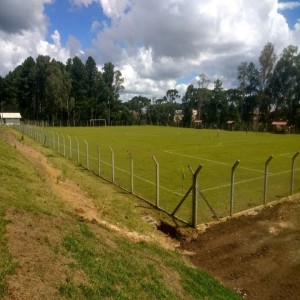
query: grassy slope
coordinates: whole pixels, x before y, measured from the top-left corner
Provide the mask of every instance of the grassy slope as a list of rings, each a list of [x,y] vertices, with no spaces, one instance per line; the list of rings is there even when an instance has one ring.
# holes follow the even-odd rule
[[[0,185],[1,189],[0,220],[0,297],[6,294],[5,277],[9,274],[16,272],[18,265],[12,262],[4,235],[7,221],[5,217],[5,210],[11,208],[35,214],[43,214],[61,216],[67,215],[73,217],[73,222],[69,222],[60,244],[51,251],[74,259],[75,263],[69,266],[70,271],[79,270],[85,273],[87,278],[86,282],[79,284],[66,274],[66,280],[59,285],[59,292],[62,297],[75,299],[82,298],[92,299],[107,298],[129,299],[133,298],[148,299],[197,299],[201,298],[210,299],[234,299],[238,297],[203,272],[186,264],[179,254],[175,251],[167,251],[152,243],[138,242],[132,242],[112,232],[100,228],[96,225],[77,220],[64,204],[50,193],[46,182],[40,180],[40,176],[34,168],[19,154],[17,150],[3,142],[1,135],[5,129],[0,128]],[[41,149],[55,165],[62,169],[65,176],[76,181],[95,199],[101,199],[101,202],[95,200],[96,205],[105,220],[112,222],[127,228],[136,230],[144,234],[158,234],[154,229],[141,220],[140,211],[136,207],[136,200],[121,193],[115,189],[67,161],[50,150]],[[38,146],[25,137],[25,142]]]

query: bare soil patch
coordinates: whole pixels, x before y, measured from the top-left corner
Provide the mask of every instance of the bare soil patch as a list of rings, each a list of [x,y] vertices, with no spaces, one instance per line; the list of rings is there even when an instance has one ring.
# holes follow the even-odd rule
[[[300,202],[298,196],[298,200],[282,202],[266,208],[254,215],[241,216],[237,218],[233,218],[208,228],[205,232],[197,237],[182,242],[181,249],[190,252],[189,260],[195,265],[203,269],[219,280],[226,286],[238,292],[248,299],[290,299],[300,299]]]

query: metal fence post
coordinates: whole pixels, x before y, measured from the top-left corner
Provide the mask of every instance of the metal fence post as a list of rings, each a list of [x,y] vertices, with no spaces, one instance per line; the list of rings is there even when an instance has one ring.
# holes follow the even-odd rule
[[[198,193],[197,195],[198,189],[198,179],[197,181],[198,174],[202,168],[202,165],[200,164],[194,173],[190,165],[189,168],[191,171],[193,175],[192,194],[192,227],[196,228],[197,227],[197,223],[198,205]]]
[[[97,145],[98,149],[98,174],[100,177],[101,173],[101,160],[100,157],[101,159],[100,154],[100,147],[101,146]]]
[[[156,165],[156,207],[159,208],[159,202],[160,198],[159,191],[159,164],[154,155],[153,158],[153,159]]]
[[[51,131],[52,137],[52,149],[55,150],[55,140],[54,133],[55,132]]]
[[[69,140],[69,157],[71,160],[72,156],[72,143],[71,138],[68,134],[67,136]]]
[[[59,135],[56,131],[58,144],[57,149],[57,150],[60,155],[60,144]]]
[[[233,166],[232,168],[231,175],[231,185],[230,202],[230,216],[232,216],[233,212],[233,208],[234,192],[234,181],[235,171],[240,162],[238,159]]]
[[[290,192],[290,196],[291,195],[293,194],[294,182],[294,168],[295,160],[299,154],[300,153],[298,150],[297,154],[296,152],[292,159],[292,163],[291,176]]]
[[[60,135],[63,137],[63,155],[65,158],[66,154],[66,149],[65,138],[63,134]]]
[[[273,158],[273,155],[271,155],[267,160],[265,163],[265,171],[264,186],[264,200],[263,204],[266,205],[267,199],[267,184],[268,170],[268,166],[270,162]]]
[[[89,170],[89,159],[88,154],[89,150],[87,141],[84,139],[84,141],[86,145],[86,169]]]
[[[110,147],[112,146],[109,146],[111,153],[111,160],[112,164],[111,162],[112,168],[112,182],[114,183],[115,178],[115,174],[114,161],[114,152],[112,148]]]
[[[131,152],[130,155],[130,166],[131,182],[130,180],[131,186],[131,193],[134,194],[134,169],[133,160],[133,156]]]
[[[80,159],[79,146],[79,142],[76,136],[75,138],[77,145],[77,162],[79,165]]]

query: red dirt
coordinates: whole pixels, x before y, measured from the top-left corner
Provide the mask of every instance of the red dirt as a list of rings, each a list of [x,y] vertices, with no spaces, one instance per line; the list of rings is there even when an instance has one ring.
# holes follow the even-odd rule
[[[183,241],[181,249],[193,253],[188,259],[195,265],[203,269],[219,280],[226,286],[236,291],[248,299],[290,299],[300,299],[300,203],[298,194],[298,200],[282,202],[264,209],[254,215],[241,216],[237,218],[233,218],[209,228],[195,239]]]

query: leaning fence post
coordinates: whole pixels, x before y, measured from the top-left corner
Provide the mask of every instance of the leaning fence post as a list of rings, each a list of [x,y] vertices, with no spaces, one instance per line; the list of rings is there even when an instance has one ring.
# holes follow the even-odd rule
[[[153,158],[153,159],[156,165],[156,207],[159,208],[159,199],[160,201],[159,197],[160,199],[159,190],[159,164],[154,155]]]
[[[114,152],[112,148],[110,147],[112,146],[109,146],[111,153],[111,158],[112,164],[111,162],[112,168],[112,182],[114,183],[115,178],[115,174],[114,171],[115,173],[114,168],[115,170],[114,165]]]
[[[77,145],[77,162],[79,165],[80,159],[79,146],[79,142],[76,136],[75,138]]]
[[[235,171],[237,167],[238,166],[240,161],[238,159],[233,166],[232,168],[231,175],[231,185],[230,202],[230,216],[232,216],[233,212],[233,208],[234,192],[234,181]]]
[[[267,197],[267,184],[268,170],[268,166],[270,162],[273,158],[273,155],[271,155],[267,160],[265,163],[265,171],[264,186],[264,203],[262,204],[266,205]]]
[[[89,159],[88,154],[89,150],[87,141],[84,139],[84,141],[86,145],[86,169],[89,170]]]
[[[193,175],[192,194],[192,227],[196,228],[197,227],[197,223],[198,205],[198,201],[197,197],[198,185],[197,180],[198,174],[202,168],[202,167],[201,163],[196,170],[194,173],[190,165],[189,168],[191,171]]]
[[[293,156],[292,161],[291,177],[290,191],[290,195],[294,194],[293,193],[294,181],[294,168],[295,160],[299,154],[299,151]]]

